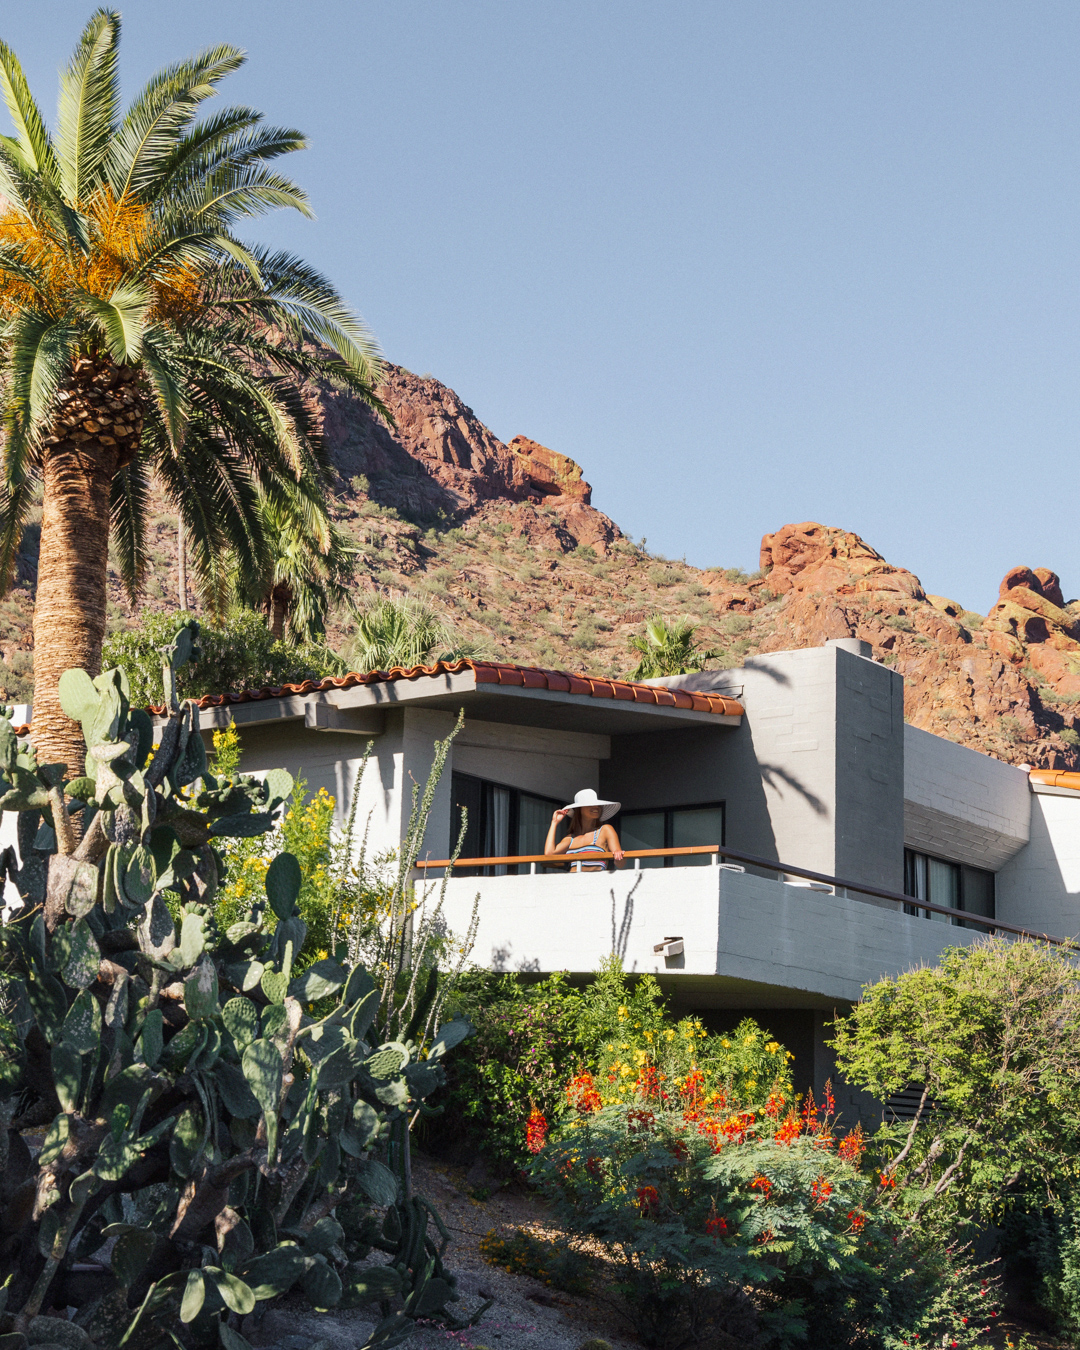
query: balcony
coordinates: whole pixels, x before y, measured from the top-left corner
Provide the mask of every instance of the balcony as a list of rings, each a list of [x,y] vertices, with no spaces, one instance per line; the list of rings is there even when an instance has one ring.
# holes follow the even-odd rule
[[[971,943],[988,930],[1042,937],[1000,922],[963,915],[935,906],[919,906],[928,913],[912,914],[910,898],[811,872],[713,846],[628,852],[623,870],[581,871],[600,856],[572,863],[541,856],[459,859],[454,874],[445,880],[445,919],[452,932],[466,932],[475,897],[480,896],[478,935],[471,959],[493,970],[545,974],[559,970],[585,976],[614,952],[629,972],[652,973],[679,1004],[695,1007],[831,1007],[858,999],[863,985],[936,960],[946,947]],[[416,875],[437,889],[448,865],[445,860],[418,866]],[[644,860],[670,857],[677,863],[705,862],[698,866],[642,866]],[[497,867],[506,871],[498,875],[476,874]],[[955,922],[927,922],[929,916]]]

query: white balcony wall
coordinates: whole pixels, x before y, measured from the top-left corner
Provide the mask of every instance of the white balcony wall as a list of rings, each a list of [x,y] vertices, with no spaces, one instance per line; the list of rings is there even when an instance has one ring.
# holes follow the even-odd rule
[[[445,917],[452,932],[465,933],[475,896],[480,895],[478,935],[472,958],[477,964],[495,970],[547,973],[562,970],[581,975],[593,973],[604,958],[617,952],[629,972],[655,974],[680,1005],[700,1008],[743,1006],[829,1007],[858,1000],[863,984],[936,960],[945,946],[972,942],[977,931],[906,915],[901,910],[711,866],[594,873],[565,873],[452,879],[447,883]],[[684,939],[685,955],[666,959],[652,949],[669,936]]]
[[[1080,938],[1080,792],[1035,785],[1030,795],[1030,842],[1000,869],[996,879],[996,913],[1003,920],[1035,931],[1066,938]]]

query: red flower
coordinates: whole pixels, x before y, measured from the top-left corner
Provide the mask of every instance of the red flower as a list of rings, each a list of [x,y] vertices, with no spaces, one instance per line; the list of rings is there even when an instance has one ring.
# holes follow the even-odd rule
[[[632,1110],[627,1113],[626,1119],[629,1133],[647,1133],[655,1123],[655,1116],[652,1112],[645,1110]]]
[[[821,1205],[833,1191],[833,1186],[826,1178],[824,1174],[820,1174],[811,1187],[811,1196],[816,1205]]]
[[[599,1177],[602,1173],[602,1161],[599,1157],[591,1156],[586,1161],[586,1170],[592,1177]]]
[[[751,1189],[758,1190],[767,1202],[771,1196],[772,1185],[771,1181],[765,1174],[757,1174],[753,1179],[751,1183]]]
[[[885,1172],[879,1172],[880,1184],[882,1189],[895,1188],[895,1178],[891,1173]]]
[[[866,1222],[866,1216],[858,1211],[848,1211],[848,1217],[852,1230],[856,1233],[860,1233]]]
[[[769,1095],[766,1103],[765,1112],[772,1119],[778,1119],[785,1104],[785,1099],[781,1094],[773,1093]]]
[[[579,1113],[586,1114],[599,1111],[602,1106],[602,1101],[596,1087],[592,1074],[586,1070],[572,1077],[566,1089],[567,1100]]]
[[[666,1099],[666,1094],[662,1092],[660,1085],[665,1079],[654,1066],[646,1065],[642,1070],[635,1082],[635,1089],[639,1096],[645,1100]]]
[[[659,1207],[659,1197],[657,1189],[652,1186],[643,1186],[637,1189],[637,1203],[643,1215],[648,1215]]]
[[[705,1078],[703,1073],[695,1067],[688,1075],[681,1090],[684,1098],[690,1107],[695,1108],[700,1106],[704,1097]]]
[[[787,1115],[774,1134],[774,1142],[783,1145],[789,1145],[802,1131],[802,1124],[794,1111],[789,1111]]]
[[[726,1218],[713,1214],[707,1220],[705,1226],[706,1233],[711,1236],[717,1237],[727,1232],[728,1228],[728,1223]]]
[[[841,1140],[837,1151],[839,1157],[857,1167],[866,1147],[865,1140],[861,1125],[857,1125]]]
[[[533,1154],[539,1153],[544,1147],[548,1130],[548,1124],[544,1116],[534,1104],[526,1123],[526,1148]]]

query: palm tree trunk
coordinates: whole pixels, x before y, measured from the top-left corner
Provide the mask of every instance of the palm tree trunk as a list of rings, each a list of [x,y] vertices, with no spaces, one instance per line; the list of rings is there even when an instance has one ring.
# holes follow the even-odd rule
[[[186,554],[186,543],[183,516],[178,517],[178,589],[179,607],[181,611],[186,611],[188,606]]]
[[[276,585],[271,590],[269,597],[269,625],[271,633],[275,640],[281,641],[284,637],[285,627],[289,614],[291,602],[291,589],[286,585]]]
[[[68,777],[81,775],[84,769],[85,749],[80,725],[65,716],[59,704],[58,681],[65,670],[79,666],[94,676],[100,673],[102,645],[106,626],[107,579],[111,482],[116,471],[117,449],[89,440],[80,444],[62,443],[50,448],[43,463],[43,507],[37,589],[33,623],[35,680],[31,738],[41,763],[65,763]]]
[[[138,453],[142,427],[136,367],[118,367],[106,358],[85,357],[77,360],[69,387],[60,393],[60,407],[52,434],[45,439],[42,458],[43,509],[33,629],[35,681],[31,737],[40,763],[63,763],[69,778],[84,773],[85,748],[80,727],[63,713],[58,696],[59,677],[69,668],[82,668],[93,676],[99,675],[107,612],[107,578],[112,478]]]

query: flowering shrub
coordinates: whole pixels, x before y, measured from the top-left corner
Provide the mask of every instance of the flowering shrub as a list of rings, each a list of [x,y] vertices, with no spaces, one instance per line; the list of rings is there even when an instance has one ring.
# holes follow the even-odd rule
[[[595,1105],[587,1075],[576,1074],[567,1089],[573,1108],[533,1161],[533,1174],[568,1229],[600,1239],[617,1268],[625,1312],[647,1345],[670,1350],[704,1341],[712,1328],[742,1326],[742,1340],[778,1347],[801,1342],[829,1346],[978,1345],[995,1312],[993,1288],[960,1255],[906,1231],[874,1169],[864,1163],[867,1146],[860,1128],[839,1130],[830,1091],[819,1105],[809,1096],[798,1111],[774,1080],[765,1094],[743,1101],[715,1089],[704,1071],[692,1067],[661,1101],[640,1091],[629,1101]]]

